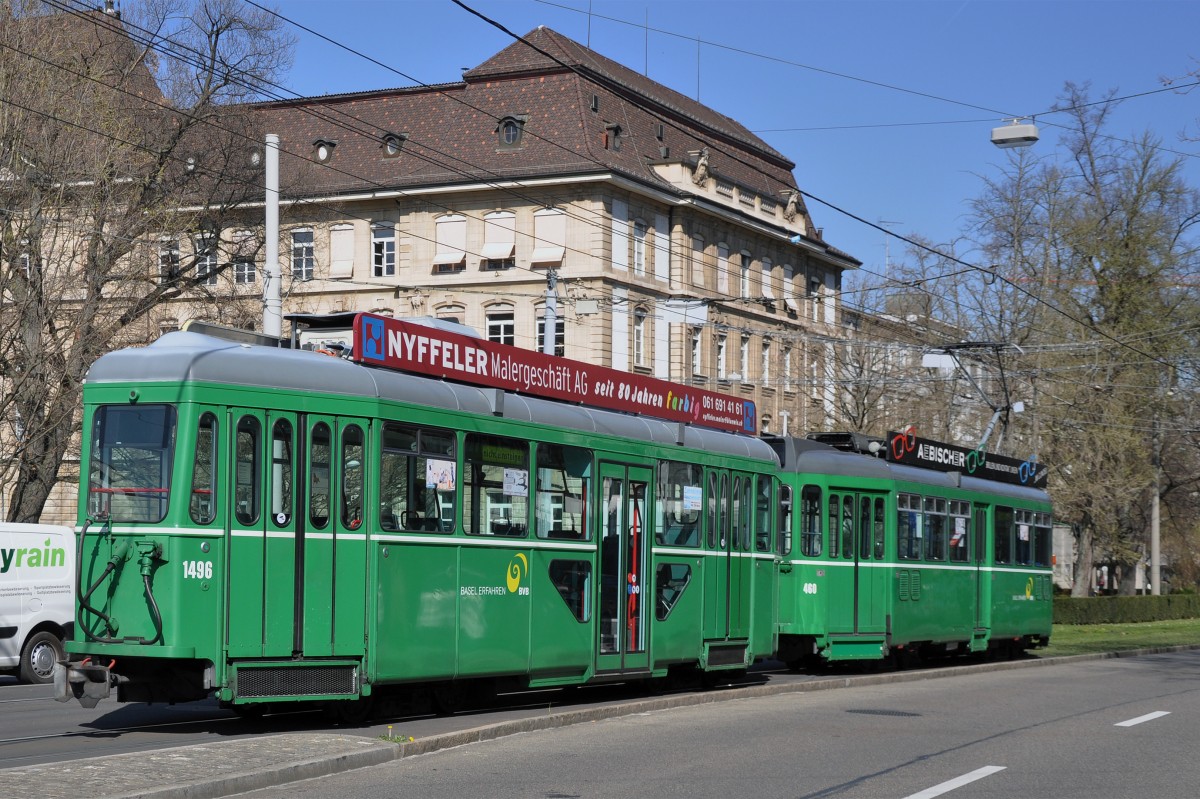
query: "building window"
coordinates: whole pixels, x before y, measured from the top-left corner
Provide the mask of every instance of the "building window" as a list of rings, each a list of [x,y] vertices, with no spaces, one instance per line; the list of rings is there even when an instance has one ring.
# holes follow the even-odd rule
[[[761,375],[760,382],[763,387],[769,387],[771,376],[770,372],[771,356],[771,342],[765,338],[761,346]]]
[[[515,345],[515,316],[512,306],[504,305],[502,306],[495,306],[487,311],[486,318],[486,329],[487,339],[492,342],[513,346]]]
[[[698,235],[692,235],[692,283],[697,286],[705,286],[705,243],[704,238]]]
[[[782,363],[783,375],[783,386],[785,391],[790,391],[793,389],[792,374],[792,349],[789,347],[784,349]]]
[[[518,149],[522,143],[525,117],[509,116],[501,119],[497,129],[500,149]]]
[[[751,266],[751,257],[750,253],[746,251],[742,251],[740,255],[740,269],[739,273],[740,283],[740,297],[746,299],[750,298],[751,286],[750,274]]]
[[[382,146],[384,157],[393,158],[399,155],[402,149],[403,144],[408,138],[408,134],[402,133],[388,133],[383,136]]]
[[[726,244],[722,243],[717,246],[717,291],[723,295],[727,295],[729,291],[730,263],[729,262],[729,248]]]
[[[566,236],[566,214],[562,209],[548,208],[534,212],[534,250],[531,256],[531,266],[551,266],[562,262],[565,254]]]
[[[466,217],[455,214],[449,214],[439,217],[435,222],[435,240],[436,250],[432,263],[437,273],[446,273],[461,271],[465,265],[466,235]]]
[[[645,223],[640,220],[634,220],[633,249],[633,271],[635,275],[644,276],[646,273],[646,247],[647,227]]]
[[[372,227],[372,277],[393,277],[396,273],[396,234],[394,226],[390,224],[377,224]]]
[[[646,323],[647,317],[646,312],[638,309],[634,316],[633,338],[634,364],[637,366],[644,366],[646,363],[645,341],[646,343]]]
[[[783,299],[786,309],[790,312],[794,313],[799,309],[795,300],[794,285],[794,268],[790,265],[784,265],[783,270]]]
[[[495,212],[484,216],[484,231],[485,235],[481,263],[483,270],[505,270],[515,267],[515,215],[511,212]]]
[[[763,257],[762,262],[761,270],[762,280],[762,295],[764,299],[770,300],[774,300],[773,284],[773,262],[768,258]]]
[[[167,283],[177,279],[180,275],[180,248],[179,241],[175,239],[165,239],[160,242],[158,260],[160,282]]]
[[[314,236],[312,230],[296,230],[291,233],[291,267],[293,280],[310,281],[314,278],[315,259],[314,250]]]
[[[236,284],[246,285],[255,283],[257,279],[255,260],[242,256],[238,256],[233,263],[234,278]]]
[[[820,321],[821,295],[821,280],[817,277],[811,277],[809,283],[809,295],[812,305],[812,321]]]
[[[445,305],[435,310],[435,315],[437,319],[461,324],[465,316],[465,307],[458,305]]]
[[[331,159],[333,151],[337,144],[336,142],[324,139],[318,139],[313,142],[313,153],[316,160],[321,163],[326,163]]]
[[[746,381],[749,377],[749,364],[750,336],[743,334],[740,339],[739,356],[739,366],[742,372],[741,376],[741,380]]]
[[[565,318],[560,314],[556,314],[555,322],[554,356],[565,357]],[[538,312],[536,332],[538,351],[545,353],[545,310],[543,306]]]
[[[198,236],[195,240],[196,262],[196,272],[201,284],[211,286],[217,284],[217,276],[218,260],[216,242],[207,236]]]
[[[703,374],[702,344],[702,328],[698,327],[694,327],[691,332],[690,345],[691,370],[693,375],[699,375]]]
[[[727,379],[727,336],[723,334],[718,336],[717,341],[717,375],[718,379],[723,380]]]

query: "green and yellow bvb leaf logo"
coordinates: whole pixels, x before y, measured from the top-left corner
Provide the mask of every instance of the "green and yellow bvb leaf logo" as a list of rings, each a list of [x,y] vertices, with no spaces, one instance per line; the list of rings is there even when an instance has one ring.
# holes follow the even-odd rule
[[[1032,576],[1028,578],[1027,583],[1025,589],[1025,595],[1026,599],[1031,599],[1032,597],[1034,585],[1034,579]]]
[[[510,593],[516,593],[524,575],[528,574],[528,561],[526,557],[523,553],[517,553],[508,566],[508,570],[506,580],[507,588]]]

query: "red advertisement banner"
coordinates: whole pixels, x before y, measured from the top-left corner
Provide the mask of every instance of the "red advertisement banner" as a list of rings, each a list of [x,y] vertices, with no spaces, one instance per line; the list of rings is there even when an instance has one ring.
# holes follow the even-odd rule
[[[657,379],[479,339],[389,317],[360,313],[355,317],[353,358],[355,362],[581,404],[729,431],[756,434],[758,427],[754,402]]]

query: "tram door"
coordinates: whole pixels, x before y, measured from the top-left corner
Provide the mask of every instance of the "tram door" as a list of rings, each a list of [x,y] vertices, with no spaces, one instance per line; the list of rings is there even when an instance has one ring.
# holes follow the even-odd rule
[[[227,519],[226,644],[229,657],[280,658],[362,654],[365,625],[365,580],[364,479],[366,423],[360,421],[273,411],[232,408],[227,415],[228,436],[215,435],[229,457]]]
[[[649,667],[649,617],[647,611],[651,597],[647,574],[650,542],[654,540],[651,488],[653,484],[653,469],[644,467],[602,463],[600,467],[601,491],[599,495],[600,542],[599,621],[597,671],[644,670]]]
[[[229,463],[226,494],[228,501],[221,501],[229,534],[226,550],[226,644],[229,657],[289,657],[293,654],[295,617],[295,573],[297,552],[295,475],[297,422],[295,414],[254,409],[231,408],[226,416],[225,434],[215,434],[218,459]]]
[[[973,513],[974,546],[975,618],[975,631],[980,634],[991,629],[991,583],[987,576],[991,573],[986,570],[988,560],[987,555],[988,529],[988,507],[976,504]]]
[[[861,634],[885,632],[887,608],[886,599],[887,570],[885,566],[885,498],[881,495],[831,492],[829,497],[830,547],[832,578],[827,584],[831,593],[828,604],[831,632]]]
[[[753,476],[712,470],[706,473],[706,499],[705,544],[707,549],[714,553],[705,569],[705,603],[703,633],[706,640],[720,640],[749,637],[753,564],[752,549],[753,536],[752,532],[754,501]]]

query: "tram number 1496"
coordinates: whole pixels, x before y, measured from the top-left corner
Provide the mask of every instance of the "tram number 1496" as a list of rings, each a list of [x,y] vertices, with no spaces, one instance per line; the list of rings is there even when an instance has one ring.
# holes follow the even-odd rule
[[[184,576],[185,579],[211,579],[213,575],[213,563],[210,561],[195,561],[189,560],[183,562]]]

